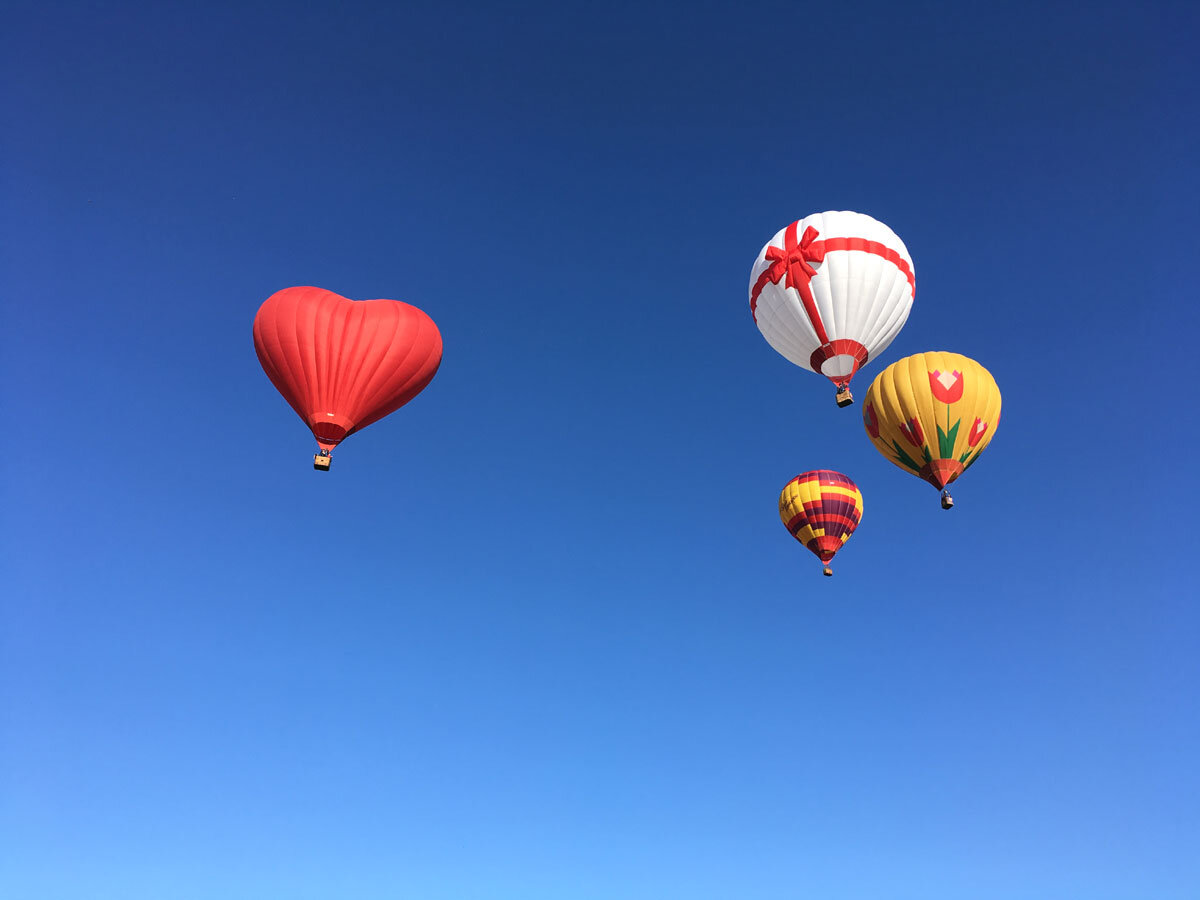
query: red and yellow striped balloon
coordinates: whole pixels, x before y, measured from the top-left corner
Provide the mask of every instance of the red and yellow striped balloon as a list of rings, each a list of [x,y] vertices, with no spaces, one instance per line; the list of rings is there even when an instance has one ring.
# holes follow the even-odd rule
[[[828,564],[854,531],[861,520],[864,498],[854,482],[845,475],[829,470],[814,470],[798,475],[785,486],[779,498],[779,508],[781,520],[790,533],[825,563],[824,575],[832,575],[832,570]]]

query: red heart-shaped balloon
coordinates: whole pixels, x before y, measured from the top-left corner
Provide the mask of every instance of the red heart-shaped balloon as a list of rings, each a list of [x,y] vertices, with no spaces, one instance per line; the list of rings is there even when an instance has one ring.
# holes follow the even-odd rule
[[[293,287],[276,292],[263,303],[256,315],[253,327],[254,346],[263,369],[277,389],[311,429],[323,450],[330,450],[350,434],[397,410],[420,392],[433,379],[442,358],[442,338],[433,320],[418,308],[395,300],[354,301],[317,287]]]

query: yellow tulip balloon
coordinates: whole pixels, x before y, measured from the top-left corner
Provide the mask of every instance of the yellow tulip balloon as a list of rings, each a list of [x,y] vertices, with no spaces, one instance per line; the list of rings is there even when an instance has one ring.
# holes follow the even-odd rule
[[[948,510],[954,504],[946,487],[972,465],[990,442],[999,423],[1002,397],[993,377],[982,365],[964,356],[946,351],[915,354],[891,365],[876,377],[869,390],[863,408],[864,425],[876,448],[893,463],[927,481],[942,491],[942,506]]]

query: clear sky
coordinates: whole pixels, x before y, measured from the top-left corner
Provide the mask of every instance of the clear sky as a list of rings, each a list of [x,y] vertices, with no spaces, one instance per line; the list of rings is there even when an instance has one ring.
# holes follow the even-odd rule
[[[1200,616],[1189,508],[1196,500],[1195,308],[1197,15],[1189,4],[761,4],[40,3],[3,5],[0,247],[5,461],[0,619],[0,895],[15,900],[301,900],[336,897],[430,900],[1167,899],[1200,897]],[[1004,422],[943,513],[933,489],[883,460],[825,380],[789,365],[756,332],[745,297],[751,263],[765,241],[794,218],[828,209],[858,209],[891,225],[914,256],[918,295],[906,329],[854,383],[860,396],[883,365],[923,349],[959,351],[987,365],[1004,393]],[[442,371],[414,403],[342,444],[328,476],[311,471],[312,438],[260,371],[249,333],[258,304],[284,286],[414,302],[436,319],[446,342]],[[842,470],[862,487],[866,515],[829,578],[777,520],[776,498],[786,480],[811,467]]]

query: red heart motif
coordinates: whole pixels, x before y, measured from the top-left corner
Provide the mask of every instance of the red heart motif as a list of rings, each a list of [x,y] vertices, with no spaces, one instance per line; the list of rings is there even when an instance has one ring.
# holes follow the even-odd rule
[[[330,450],[346,437],[395,411],[417,395],[433,379],[442,359],[442,338],[433,320],[417,307],[391,299],[355,301],[316,287],[293,287],[279,291],[267,299],[257,312],[253,327],[254,344],[260,363],[272,383],[311,429],[322,449]]]

